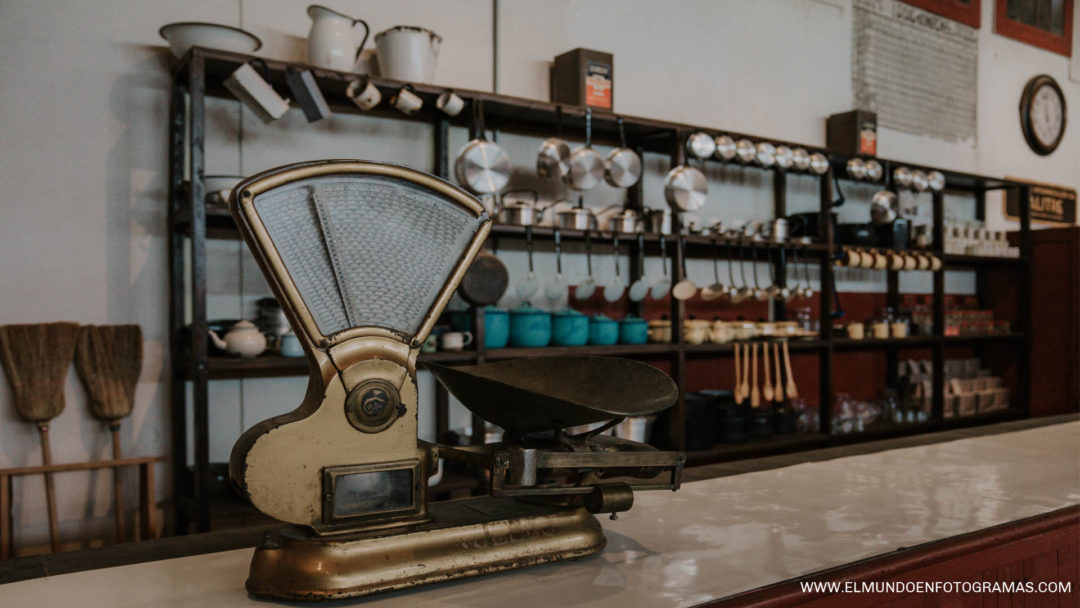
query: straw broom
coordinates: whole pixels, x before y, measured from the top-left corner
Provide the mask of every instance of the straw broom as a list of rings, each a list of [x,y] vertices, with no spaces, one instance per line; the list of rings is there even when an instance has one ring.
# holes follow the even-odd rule
[[[109,326],[82,326],[75,354],[75,364],[89,397],[89,409],[93,416],[106,422],[111,433],[114,461],[122,458],[120,432],[120,420],[130,414],[133,408],[135,388],[141,371],[142,361],[142,334],[139,325],[113,325]],[[124,542],[124,505],[120,467],[113,467],[114,493],[114,507],[117,542]]]
[[[37,424],[41,438],[43,464],[51,467],[51,453],[48,437],[49,421],[61,413],[64,407],[64,384],[79,335],[79,326],[73,322],[0,326],[0,359],[14,394],[16,411],[21,418]],[[47,472],[45,478],[51,547],[53,552],[60,551],[56,503],[52,474]]]

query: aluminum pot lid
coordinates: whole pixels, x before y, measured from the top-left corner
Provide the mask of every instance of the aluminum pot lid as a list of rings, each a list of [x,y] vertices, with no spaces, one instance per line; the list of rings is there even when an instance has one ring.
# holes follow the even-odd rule
[[[713,137],[703,132],[696,132],[689,137],[687,141],[687,150],[695,157],[701,159],[711,158],[716,151],[716,143]]]
[[[720,160],[729,161],[735,157],[736,153],[736,143],[729,135],[720,135],[715,138],[715,157]]]
[[[551,137],[542,142],[537,159],[537,173],[544,179],[563,178],[569,171],[569,159],[571,155],[570,148],[566,141],[557,137]]]
[[[707,179],[701,171],[693,167],[682,165],[671,170],[665,180],[665,197],[670,205],[680,211],[694,211],[700,209],[704,204],[707,194]]]

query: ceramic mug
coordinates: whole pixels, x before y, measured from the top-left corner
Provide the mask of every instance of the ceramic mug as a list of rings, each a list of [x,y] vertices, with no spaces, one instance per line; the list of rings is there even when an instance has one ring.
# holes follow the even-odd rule
[[[470,345],[473,340],[473,336],[471,332],[466,331],[464,332],[449,332],[442,335],[441,340],[441,345],[444,351],[460,351],[466,346]]]
[[[402,112],[407,115],[415,114],[423,105],[423,101],[413,90],[411,85],[407,84],[400,88],[391,100],[392,105]]]
[[[457,116],[463,110],[465,101],[452,90],[448,89],[439,95],[435,102],[437,108],[449,116]]]
[[[351,82],[347,87],[346,94],[358,108],[364,111],[368,111],[376,106],[381,102],[382,98],[380,90],[366,78],[362,80],[358,79]]]

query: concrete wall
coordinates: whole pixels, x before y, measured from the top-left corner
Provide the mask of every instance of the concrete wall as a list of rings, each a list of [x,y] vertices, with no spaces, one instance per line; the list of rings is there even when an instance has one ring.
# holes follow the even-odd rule
[[[123,440],[129,455],[168,454],[166,233],[167,113],[170,58],[156,32],[162,23],[186,20],[214,21],[243,27],[263,38],[262,56],[303,61],[307,3],[291,0],[95,0],[0,1],[0,277],[0,323],[70,320],[86,323],[140,323],[148,341],[135,412],[123,425]],[[825,115],[851,108],[852,6],[847,0],[688,0],[676,3],[618,0],[499,0],[499,92],[542,99],[547,97],[547,61],[564,50],[583,45],[615,53],[618,112],[702,124],[823,145]],[[993,34],[992,2],[984,2],[979,42],[978,138],[963,145],[882,130],[879,143],[882,156],[994,175],[1007,175],[1080,186],[1080,85],[1070,80],[1068,59]],[[208,111],[207,173],[249,173],[296,160],[349,157],[374,158],[430,169],[430,131],[426,126],[340,115],[310,126],[296,110],[272,125],[263,125],[232,101],[212,100]],[[488,0],[331,0],[331,6],[368,20],[375,32],[400,23],[428,26],[445,37],[435,79],[443,85],[490,90],[492,81],[492,3]],[[259,419],[292,408],[302,399],[303,379],[220,381],[212,383],[212,460],[224,460],[237,434]],[[1016,104],[1025,81],[1039,72],[1054,75],[1069,98],[1069,129],[1059,151],[1047,159],[1027,149],[1018,126]],[[210,318],[252,316],[252,301],[268,292],[258,271],[238,241],[216,241],[210,245]],[[107,475],[67,474],[57,480],[63,534],[73,543],[108,535],[111,505]],[[109,446],[104,428],[87,414],[83,392],[73,372],[67,379],[67,409],[53,424],[54,460],[68,462],[107,457]],[[702,217],[749,220],[769,217],[771,187],[759,172],[711,169],[711,199]],[[0,468],[40,462],[36,432],[14,416],[9,390],[0,388]],[[16,484],[17,543],[24,548],[40,544],[46,528],[40,480]],[[500,137],[526,180],[538,141],[530,138]],[[795,212],[817,207],[814,180],[791,178],[789,207]],[[647,204],[660,207],[665,158],[647,157]],[[840,289],[881,290],[885,282],[879,274],[847,276]],[[863,218],[870,189],[850,192],[844,217]],[[588,205],[620,201],[622,193],[603,187],[586,195]],[[520,277],[525,262],[519,252],[505,253],[513,276]],[[568,276],[581,276],[585,266],[579,254],[568,257]],[[951,287],[970,291],[970,277],[949,275]],[[989,223],[1006,228],[997,204],[990,204]],[[552,276],[551,256],[540,256],[538,274]],[[691,265],[691,275],[711,273],[705,262]],[[930,282],[917,279],[907,288],[928,291]],[[466,133],[454,132],[452,150],[465,143]],[[425,378],[420,399],[430,395],[430,380]],[[651,260],[648,272],[659,274],[658,261]]]

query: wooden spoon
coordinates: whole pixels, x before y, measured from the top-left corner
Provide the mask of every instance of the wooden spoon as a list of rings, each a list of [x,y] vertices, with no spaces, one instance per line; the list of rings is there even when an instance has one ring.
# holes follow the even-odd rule
[[[782,375],[780,363],[780,344],[774,344],[773,347],[775,375],[775,385],[774,389],[776,401],[781,402],[785,401],[783,386],[781,380]]]
[[[741,345],[735,342],[734,347],[735,377],[734,391],[734,399],[736,404],[741,404],[742,400],[743,400],[741,392],[741,378],[740,355]]]
[[[788,399],[794,399],[798,398],[798,391],[793,376],[791,366],[789,349],[787,341],[783,341],[783,350],[785,366],[787,377],[786,392]]]
[[[763,396],[765,401],[770,402],[774,401],[774,389],[771,381],[770,366],[770,358],[769,354],[770,346],[767,342],[762,344],[763,349],[764,379]]]
[[[758,359],[757,355],[758,351],[758,343],[754,342],[750,346],[752,354],[752,384],[750,398],[751,407],[756,408],[760,406],[761,400],[761,396],[758,381]]]

